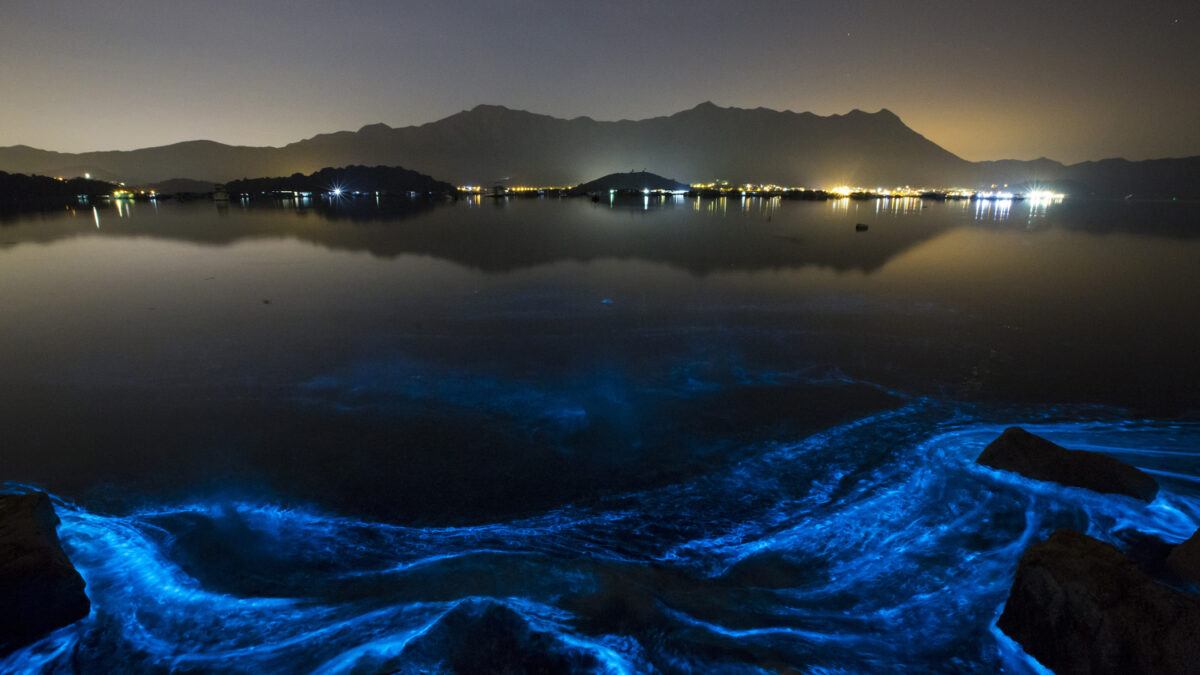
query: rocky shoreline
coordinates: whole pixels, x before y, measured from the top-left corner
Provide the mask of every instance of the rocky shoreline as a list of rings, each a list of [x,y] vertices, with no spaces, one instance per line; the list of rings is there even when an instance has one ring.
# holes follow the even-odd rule
[[[0,495],[0,606],[4,610],[0,615],[0,656],[35,641],[50,632],[86,617],[90,610],[90,602],[85,592],[85,582],[63,551],[56,530],[59,520],[47,495],[40,492]]]
[[[1010,593],[996,626],[1038,661],[1058,674],[1195,673],[1200,669],[1200,596],[1181,589],[1195,589],[1200,580],[1200,530],[1185,542],[1174,547],[1158,541],[1161,564],[1148,565],[1145,559],[1136,561],[1112,545],[1065,527],[1027,548],[1020,560]],[[1015,472],[1029,478],[1152,502],[1159,488],[1153,478],[1134,467],[1099,453],[1069,450],[1017,427],[1012,427],[987,446],[976,462],[992,468]]]

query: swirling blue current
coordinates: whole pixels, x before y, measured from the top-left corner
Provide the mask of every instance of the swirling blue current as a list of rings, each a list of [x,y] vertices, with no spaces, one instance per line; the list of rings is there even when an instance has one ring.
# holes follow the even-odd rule
[[[120,515],[96,513],[57,499],[62,543],[85,579],[92,604],[91,616],[5,658],[0,672],[180,671],[357,673],[467,671],[505,663],[547,672],[774,672],[788,668],[817,673],[906,670],[924,672],[1036,672],[1040,667],[994,628],[1020,555],[1028,544],[1065,525],[1120,544],[1136,531],[1178,543],[1200,525],[1200,425],[1096,418],[1068,423],[1041,418],[997,419],[970,407],[914,399],[898,410],[871,415],[789,444],[773,443],[724,470],[667,487],[610,497],[596,504],[558,508],[529,518],[468,527],[416,528],[353,520],[309,510],[249,502],[163,504]],[[1163,487],[1153,504],[1033,481],[973,464],[981,448],[1011,422],[1066,445],[1106,452],[1154,473]]]

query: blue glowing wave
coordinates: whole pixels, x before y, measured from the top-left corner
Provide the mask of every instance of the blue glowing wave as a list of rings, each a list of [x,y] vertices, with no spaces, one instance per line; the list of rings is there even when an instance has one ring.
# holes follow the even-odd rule
[[[590,672],[771,672],[791,665],[821,673],[884,670],[900,665],[933,672],[1038,672],[1040,667],[993,627],[1021,553],[1029,543],[1067,525],[1114,543],[1133,530],[1178,543],[1200,526],[1200,426],[1144,422],[1030,423],[1026,428],[1069,446],[1107,452],[1156,473],[1163,488],[1152,504],[1033,481],[973,464],[974,457],[1003,427],[933,402],[923,401],[826,431],[794,444],[778,444],[718,473],[664,488],[609,498],[597,506],[563,508],[521,520],[468,527],[420,528],[374,523],[258,503],[194,503],[164,505],[121,516],[101,515],[59,500],[61,539],[87,582],[94,609],[89,617],[3,659],[2,672],[196,671],[349,673],[469,670],[474,659],[511,658],[553,669]],[[222,579],[262,574],[270,572],[271,594],[231,591]],[[189,533],[211,531],[231,548],[209,552],[187,543]]]

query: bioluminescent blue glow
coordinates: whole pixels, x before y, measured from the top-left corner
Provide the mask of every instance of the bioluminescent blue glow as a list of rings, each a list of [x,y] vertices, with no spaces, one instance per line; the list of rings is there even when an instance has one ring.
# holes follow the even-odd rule
[[[622,494],[501,523],[433,528],[397,526],[248,501],[162,504],[121,515],[99,514],[59,501],[63,544],[86,580],[94,608],[88,618],[2,660],[3,672],[101,672],[114,668],[257,672],[414,672],[471,667],[473,658],[510,658],[588,672],[702,671],[763,672],[785,663],[824,672],[864,672],[902,663],[929,672],[1038,672],[1040,667],[994,628],[1022,550],[1058,527],[1070,526],[1115,543],[1133,530],[1178,543],[1200,526],[1200,425],[1100,420],[1076,423],[992,419],[946,404],[920,399],[894,411],[873,414],[789,444],[774,444],[718,472],[659,488]],[[1158,473],[1162,488],[1153,504],[1034,481],[974,465],[974,458],[1006,425],[1016,423],[1067,446],[1101,450]],[[249,579],[265,569],[272,576],[271,595],[243,593],[229,578]],[[230,551],[206,549],[206,532],[215,532]],[[518,405],[545,405],[547,401],[522,399]]]

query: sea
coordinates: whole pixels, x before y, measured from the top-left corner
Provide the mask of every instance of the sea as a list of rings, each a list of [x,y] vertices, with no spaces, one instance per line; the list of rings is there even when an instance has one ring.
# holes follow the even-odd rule
[[[0,489],[46,491],[54,500],[63,547],[87,584],[91,615],[1,659],[0,672],[625,673],[1037,673],[1041,667],[995,627],[1023,549],[1067,526],[1127,549],[1148,535],[1176,544],[1200,528],[1200,203],[1179,201],[839,199],[813,202],[750,196],[471,197],[439,200],[345,195],[279,200],[97,202],[54,212],[0,216]],[[1140,467],[1161,484],[1153,504],[1035,481],[974,463],[986,444],[1015,424],[1071,448],[1103,452]]]

